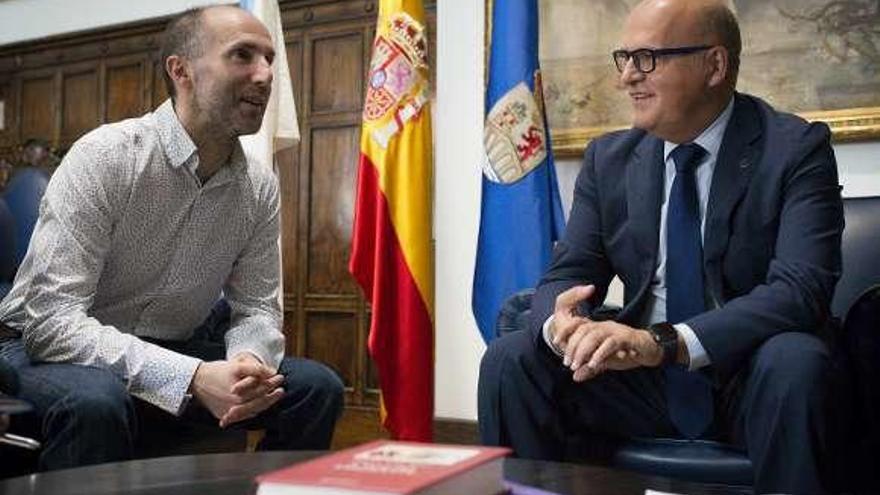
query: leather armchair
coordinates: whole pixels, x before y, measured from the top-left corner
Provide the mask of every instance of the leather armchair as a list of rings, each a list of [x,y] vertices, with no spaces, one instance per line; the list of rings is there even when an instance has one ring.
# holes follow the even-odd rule
[[[850,382],[845,385],[853,387],[857,424],[863,433],[856,438],[839,442],[857,446],[856,454],[850,455],[856,465],[844,466],[848,471],[858,469],[860,473],[848,474],[844,483],[870,487],[870,477],[878,477],[879,466],[868,466],[880,447],[880,426],[875,425],[880,409],[880,385],[875,377],[880,376],[880,285],[880,235],[880,197],[844,198],[845,228],[842,241],[843,271],[832,304],[832,314],[842,325],[840,335],[831,336],[841,347],[838,354]],[[609,439],[609,445],[590,451],[602,453],[613,466],[643,473],[703,482],[748,487],[753,483],[752,465],[744,452],[721,442],[669,439]],[[510,296],[501,309],[496,326],[497,335],[527,328],[533,289],[527,289]],[[572,457],[580,457],[575,448]]]
[[[39,215],[39,206],[49,181],[48,174],[38,169],[29,167],[18,170],[13,176],[7,185],[3,193],[3,197],[15,221],[15,259],[16,265],[20,264],[28,249],[30,238]]]
[[[5,201],[0,197],[0,300],[9,292],[16,271],[15,250],[15,220]]]

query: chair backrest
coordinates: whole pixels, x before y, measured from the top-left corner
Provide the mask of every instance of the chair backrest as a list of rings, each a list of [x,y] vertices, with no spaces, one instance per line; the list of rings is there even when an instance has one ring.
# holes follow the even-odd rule
[[[861,294],[871,286],[880,283],[880,195],[871,197],[845,198],[843,202],[844,206],[845,228],[843,234],[842,246],[843,268],[842,275],[837,285],[832,305],[832,314],[843,321],[847,311]]]
[[[16,269],[16,259],[15,220],[5,201],[0,197],[0,283],[11,281],[14,276]]]
[[[20,264],[27,251],[30,239],[39,214],[39,205],[49,181],[48,174],[36,168],[23,168],[16,172],[5,188],[3,196],[15,220],[16,228],[16,241],[15,254],[16,264]]]
[[[853,441],[852,450],[855,454],[851,461],[856,465],[853,477],[856,485],[864,488],[864,493],[871,493],[880,482],[880,471],[876,462],[876,454],[880,445],[880,428],[876,420],[880,411],[880,327],[880,248],[880,197],[848,198],[844,202],[846,226],[843,237],[843,273],[837,288],[832,307],[833,313],[843,321],[843,347],[852,378],[853,408],[855,416],[852,420],[858,432]]]

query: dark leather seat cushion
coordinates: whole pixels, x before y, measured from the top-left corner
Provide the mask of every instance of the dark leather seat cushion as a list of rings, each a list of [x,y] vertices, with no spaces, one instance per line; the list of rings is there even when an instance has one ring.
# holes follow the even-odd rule
[[[671,439],[630,439],[620,445],[614,453],[611,463],[616,467],[643,473],[702,482],[749,486],[752,482],[753,473],[751,463],[744,452],[729,445],[717,442],[698,440],[694,441]]]

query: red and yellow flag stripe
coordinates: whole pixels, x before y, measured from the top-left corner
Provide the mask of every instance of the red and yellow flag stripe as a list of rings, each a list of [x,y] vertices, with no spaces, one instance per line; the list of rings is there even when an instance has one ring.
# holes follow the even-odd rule
[[[368,348],[377,367],[382,394],[383,422],[395,439],[429,441],[432,437],[433,400],[433,333],[434,273],[432,249],[432,163],[431,124],[428,96],[427,36],[421,0],[381,0],[364,110],[350,270],[373,305]]]

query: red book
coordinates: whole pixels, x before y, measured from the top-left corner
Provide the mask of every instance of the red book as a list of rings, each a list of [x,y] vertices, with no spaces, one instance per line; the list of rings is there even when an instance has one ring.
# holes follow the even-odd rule
[[[434,444],[380,440],[330,454],[257,477],[259,495],[355,495],[452,494],[495,494],[504,492],[502,465],[503,458],[511,449],[492,447]]]

